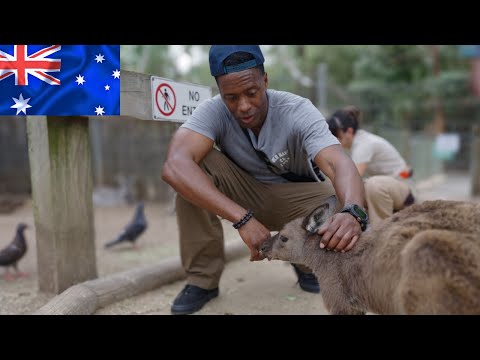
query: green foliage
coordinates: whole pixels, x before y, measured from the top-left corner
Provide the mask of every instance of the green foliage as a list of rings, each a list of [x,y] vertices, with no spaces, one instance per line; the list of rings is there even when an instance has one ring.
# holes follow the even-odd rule
[[[470,74],[463,70],[450,70],[441,72],[438,77],[427,77],[424,82],[424,89],[427,94],[432,96],[439,97],[446,100],[453,98],[463,98],[469,96],[470,91],[469,86],[469,80]]]
[[[189,82],[203,85],[212,87],[215,94],[216,84],[214,78],[210,74],[208,62],[208,53],[210,45],[185,45],[185,52],[191,59],[198,58],[202,59],[200,63],[193,63],[190,70],[186,73],[180,73],[177,80]]]
[[[139,72],[152,74],[157,76],[168,77],[175,77],[177,74],[177,70],[174,65],[173,61],[169,55],[169,45],[121,45],[121,65],[122,69]]]
[[[349,84],[352,80],[354,76],[354,68],[352,66],[362,53],[370,51],[372,45],[318,45],[308,47],[306,62],[310,65],[307,68],[314,78],[316,64],[323,63],[327,63],[330,78],[336,85],[341,86]]]
[[[432,120],[438,111],[442,111],[448,129],[450,122],[461,122],[458,115],[466,105],[463,100],[470,97],[469,80],[470,74],[467,65],[459,59],[457,46],[447,45],[382,45],[372,47],[361,53],[354,64],[354,80],[348,85],[349,94],[356,105],[363,109],[372,125],[379,127],[395,127],[415,129],[422,129]]]
[[[379,127],[420,128],[432,120],[439,103],[446,114],[446,121],[459,121],[455,113],[465,113],[466,118],[478,114],[477,101],[471,99],[469,84],[470,71],[468,61],[459,57],[458,45],[261,45],[266,59],[265,68],[269,77],[269,88],[293,92],[311,99],[313,103],[318,103],[317,94],[319,64],[324,63],[327,68],[327,108],[331,110],[349,104],[357,105],[362,109],[369,124]],[[208,61],[208,52],[210,45],[181,45],[182,54],[172,51],[173,45],[121,45],[122,68],[135,71],[144,72],[176,80],[211,86],[214,94],[219,93],[216,84],[209,72]],[[180,65],[185,56],[192,60],[190,69],[186,72],[181,71]],[[470,108],[468,112],[462,111],[466,107]]]
[[[428,73],[428,64],[423,50],[418,45],[377,45],[370,47],[361,53],[353,65],[355,80],[378,79],[391,83],[394,82],[411,82],[419,80]]]

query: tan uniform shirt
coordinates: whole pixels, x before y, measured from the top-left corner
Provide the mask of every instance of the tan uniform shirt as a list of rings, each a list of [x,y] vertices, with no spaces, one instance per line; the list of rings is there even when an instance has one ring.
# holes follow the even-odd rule
[[[398,178],[400,173],[408,167],[405,161],[395,147],[385,139],[381,137],[361,129],[356,132],[352,145],[350,153],[353,162],[357,164],[363,163],[367,163],[366,176],[385,175],[392,176]]]

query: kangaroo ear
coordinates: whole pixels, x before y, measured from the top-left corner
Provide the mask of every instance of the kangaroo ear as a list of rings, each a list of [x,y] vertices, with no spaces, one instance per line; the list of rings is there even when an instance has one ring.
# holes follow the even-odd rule
[[[335,209],[336,201],[336,196],[332,196],[327,199],[325,203],[320,206],[304,219],[302,227],[306,229],[309,234],[314,234],[333,213]]]

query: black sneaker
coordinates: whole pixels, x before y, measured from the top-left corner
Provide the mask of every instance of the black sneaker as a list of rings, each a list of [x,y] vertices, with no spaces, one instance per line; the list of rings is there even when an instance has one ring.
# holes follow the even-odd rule
[[[302,271],[294,264],[292,264],[298,278],[298,282],[301,288],[305,291],[312,293],[320,293],[320,287],[318,281],[316,277],[313,273],[306,273]]]
[[[217,297],[219,293],[218,287],[210,290],[206,290],[196,286],[187,284],[182,291],[178,294],[173,303],[171,310],[172,314],[190,314],[195,312],[201,309],[203,305],[213,298]]]

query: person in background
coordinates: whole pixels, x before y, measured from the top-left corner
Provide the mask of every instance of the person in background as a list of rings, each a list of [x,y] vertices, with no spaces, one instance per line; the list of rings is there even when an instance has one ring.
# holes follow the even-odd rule
[[[309,100],[291,93],[268,89],[268,77],[264,67],[264,58],[259,45],[213,45],[209,52],[210,73],[215,78],[220,94],[201,103],[187,120],[173,135],[162,171],[162,179],[176,189],[176,212],[179,231],[181,260],[187,276],[187,284],[174,300],[171,309],[172,314],[190,314],[199,310],[210,300],[218,296],[220,279],[225,264],[223,231],[220,217],[231,222],[250,251],[250,261],[262,261],[261,247],[263,242],[271,237],[271,231],[279,231],[284,224],[296,218],[307,215],[331,197],[336,195],[336,210],[341,210],[329,218],[318,232],[322,237],[320,247],[335,251],[349,251],[359,239],[367,221],[365,211],[360,219],[354,211],[365,207],[364,186],[353,162],[344,152],[339,142],[330,132],[324,117]],[[320,289],[317,279],[310,269],[294,264],[300,287],[305,291],[318,293]]]
[[[398,211],[415,202],[412,179],[413,171],[393,145],[384,138],[359,128],[361,117],[361,111],[356,106],[347,106],[335,111],[327,120],[331,133],[337,137],[344,148],[350,155],[357,168],[359,173],[365,180],[365,186],[367,207],[370,223],[373,225],[392,215],[394,212]]]

